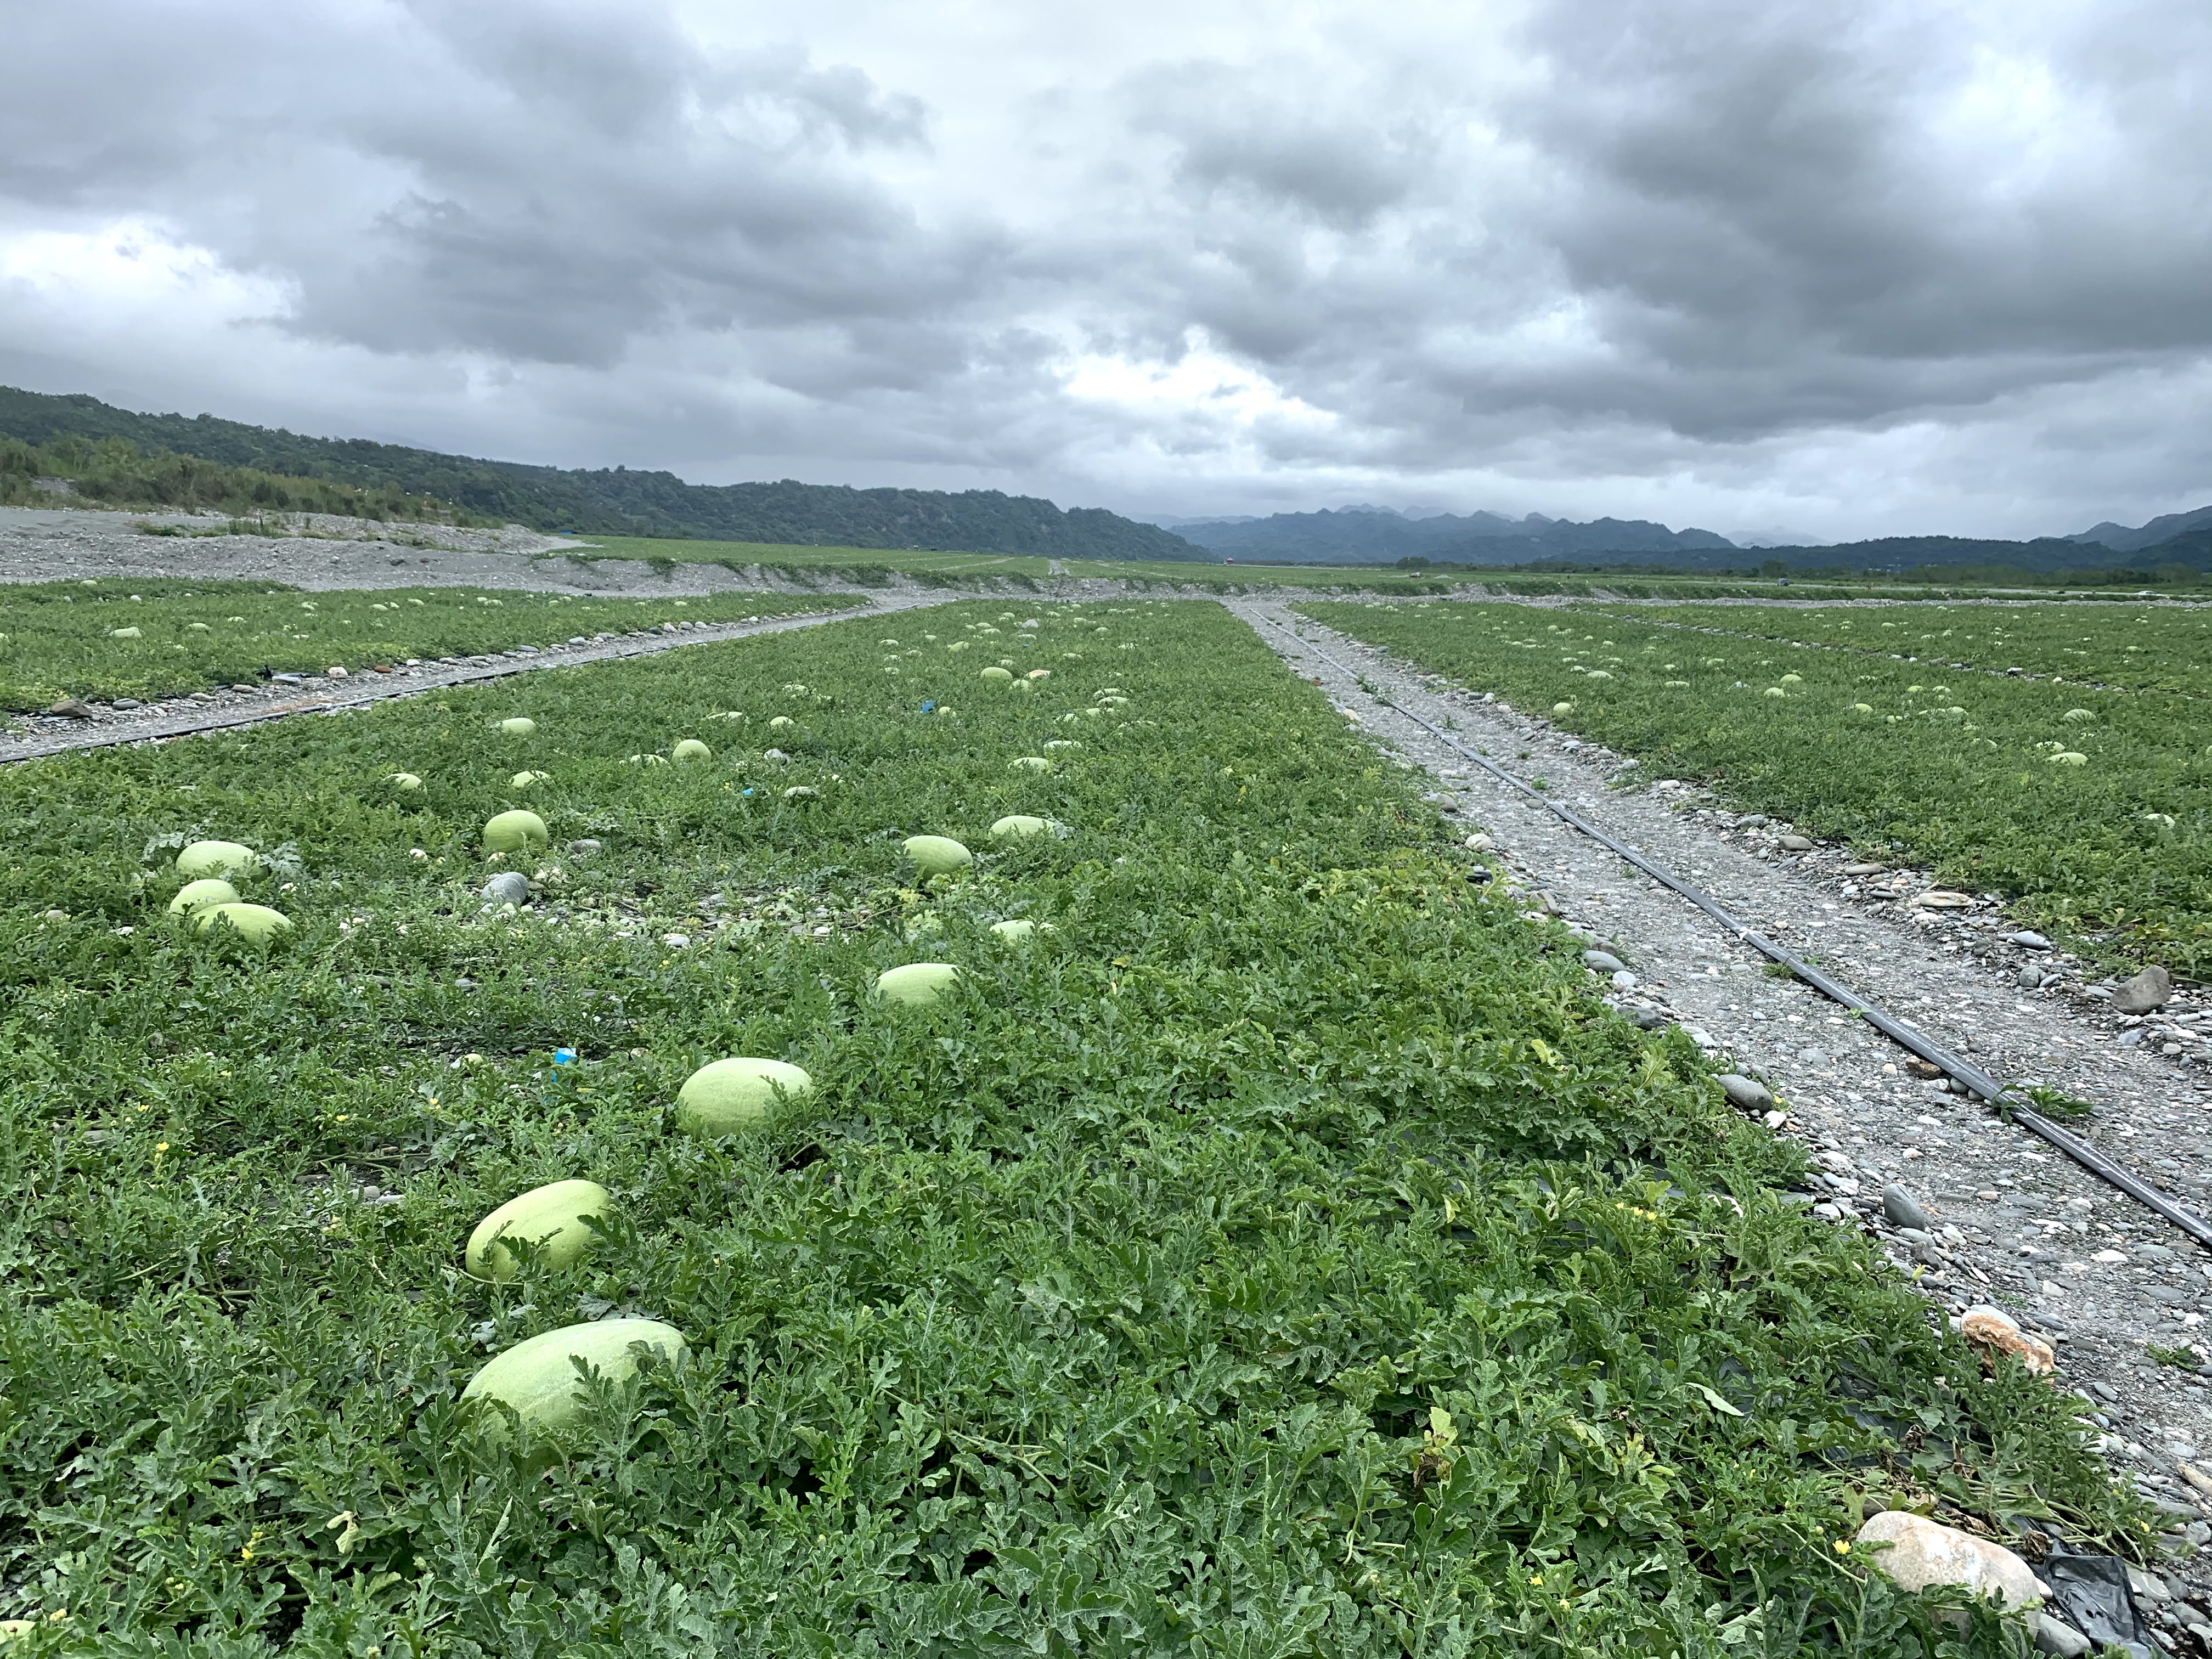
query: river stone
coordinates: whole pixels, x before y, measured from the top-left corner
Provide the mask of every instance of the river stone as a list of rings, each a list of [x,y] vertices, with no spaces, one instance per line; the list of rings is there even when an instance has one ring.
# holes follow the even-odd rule
[[[2172,981],[2167,970],[2162,966],[2152,963],[2120,986],[2114,994],[2111,1006],[2118,1012],[2127,1014],[2146,1014],[2164,1006],[2172,994]]]
[[[1767,1088],[1755,1080],[1739,1074],[1729,1073],[1717,1076],[1715,1079],[1723,1088],[1730,1103],[1743,1110],[1762,1112],[1775,1106],[1774,1097]]]
[[[2044,971],[2039,967],[2032,963],[2021,967],[2015,976],[2016,988],[2025,991],[2032,991],[2040,988]]]
[[[1589,949],[1582,953],[1584,965],[1595,971],[1609,975],[1626,970],[1626,964],[1610,952],[1598,949]]]
[[[1781,836],[1778,843],[1782,851],[1803,852],[1813,850],[1815,844],[1811,839],[1799,835]]]
[[[2035,1647],[2038,1652],[2053,1656],[2057,1659],[2078,1659],[2090,1651],[2092,1644],[2087,1638],[2047,1613],[2039,1613],[2035,1636]]]
[[[483,898],[494,904],[511,904],[518,908],[527,903],[531,896],[531,884],[528,878],[517,872],[504,872],[493,876],[483,888]]]
[[[1928,1233],[1934,1232],[1936,1224],[1913,1194],[1901,1183],[1893,1183],[1884,1188],[1882,1194],[1884,1211],[1892,1224],[1901,1229],[1914,1229]]]
[[[2005,1611],[2024,1607],[2041,1597],[2041,1586],[2026,1560],[2004,1547],[1899,1510],[1878,1514],[1863,1526],[1856,1537],[1860,1550],[1887,1543],[1890,1547],[1869,1553],[1874,1565],[1909,1593],[1937,1585],[1961,1585],[1977,1596],[1996,1595]]]
[[[2026,949],[2045,951],[2051,948],[2048,939],[2038,933],[2027,929],[2007,933],[2002,936],[2006,941]]]

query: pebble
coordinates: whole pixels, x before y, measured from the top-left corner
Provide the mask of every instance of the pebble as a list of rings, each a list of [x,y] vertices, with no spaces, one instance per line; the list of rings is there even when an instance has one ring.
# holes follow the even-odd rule
[[[2118,1012],[2131,1014],[2147,1013],[2165,1006],[2174,992],[2171,975],[2162,965],[2149,964],[2116,989],[2111,1004]]]
[[[94,711],[82,701],[72,697],[65,697],[57,702],[46,711],[49,714],[73,719],[88,720],[94,718]]]
[[[2033,991],[2040,988],[2043,977],[2043,969],[2033,964],[2021,967],[2015,976],[2016,988],[2024,991]]]
[[[1912,1229],[1932,1234],[1936,1224],[1915,1195],[1901,1183],[1893,1183],[1884,1188],[1882,1194],[1884,1211],[1889,1220],[1900,1229]]]
[[[1778,844],[1784,851],[1803,852],[1813,850],[1815,844],[1811,839],[1799,835],[1784,835],[1779,838]]]
[[[1763,1112],[1772,1109],[1775,1104],[1774,1097],[1765,1086],[1753,1079],[1736,1073],[1725,1073],[1716,1078],[1730,1103],[1743,1110]]]
[[[1626,992],[1635,988],[1639,982],[1638,975],[1626,969],[1613,972],[1611,975],[1611,982],[1616,990]]]
[[[1625,970],[1627,965],[1615,956],[1603,950],[1591,949],[1582,953],[1585,966],[1595,971],[1606,974],[1616,974]]]
[[[1877,862],[1856,862],[1844,866],[1841,873],[1849,877],[1864,877],[1887,873],[1887,865]]]
[[[2021,930],[2002,935],[2006,941],[2026,949],[2045,951],[2051,948],[2050,941],[2038,932]]]
[[[483,898],[493,904],[510,904],[519,908],[530,901],[531,884],[526,877],[517,872],[504,872],[489,878],[483,890]]]

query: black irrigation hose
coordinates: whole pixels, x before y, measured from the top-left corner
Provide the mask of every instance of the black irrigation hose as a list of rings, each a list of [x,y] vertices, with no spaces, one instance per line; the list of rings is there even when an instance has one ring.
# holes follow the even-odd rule
[[[1741,943],[1789,969],[1795,976],[1860,1015],[1894,1042],[1941,1070],[2097,1176],[2147,1206],[2208,1249],[2212,1249],[2212,1224],[2133,1176],[2092,1146],[2033,1110],[2004,1099],[2008,1087],[1738,920],[1709,896],[1520,779],[1380,691],[1374,694],[1381,702],[1478,766],[1709,915]],[[1255,611],[1255,614],[1356,682],[1358,673],[1278,622]]]

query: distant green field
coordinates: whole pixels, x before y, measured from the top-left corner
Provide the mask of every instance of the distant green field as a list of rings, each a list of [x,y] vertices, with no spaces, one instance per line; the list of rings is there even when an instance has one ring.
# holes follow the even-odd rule
[[[1438,596],[1473,586],[1503,594],[1532,597],[1673,599],[1686,601],[1735,598],[1779,598],[1815,601],[1878,598],[1914,602],[1976,597],[1980,590],[1937,590],[1889,584],[1788,583],[1771,580],[1655,576],[1560,575],[1499,571],[1401,570],[1396,568],[1073,559],[983,553],[596,536],[576,538],[574,557],[628,559],[669,564],[713,563],[737,569],[757,566],[800,572],[820,570],[850,580],[902,575],[951,581],[983,578],[1040,581],[1052,578],[1055,562],[1066,576],[1194,586],[1218,592],[1267,586]]]
[[[675,621],[725,622],[839,608],[858,602],[840,594],[789,596],[744,592],[704,597],[594,598],[456,588],[305,592],[273,584],[148,578],[109,578],[0,587],[0,711],[35,710],[61,697],[158,699],[256,678],[263,671],[319,673],[334,664],[353,670],[410,659],[555,645],[579,635],[637,631]]]
[[[2212,609],[2205,606],[2084,605],[2069,603],[2022,605],[1924,605],[1907,610],[1682,605],[1606,613],[1632,616],[1637,621],[1895,656],[1911,661],[2001,672],[2009,668],[2070,680],[2147,690],[2212,694]]]

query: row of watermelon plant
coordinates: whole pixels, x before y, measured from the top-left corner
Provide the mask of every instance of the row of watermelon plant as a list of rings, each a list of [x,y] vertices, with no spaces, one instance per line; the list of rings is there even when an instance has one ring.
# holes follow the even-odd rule
[[[61,698],[155,700],[234,684],[257,682],[265,672],[322,673],[333,665],[349,670],[558,644],[574,637],[639,631],[675,621],[730,622],[843,608],[859,602],[849,595],[793,596],[738,593],[688,598],[599,598],[515,591],[441,587],[307,592],[270,583],[191,581],[155,578],[88,578],[0,589],[0,710],[42,710]]]
[[[1960,663],[1986,674],[2013,670],[2081,683],[2151,690],[2212,694],[2212,606],[2048,603],[1932,605],[1798,608],[1768,605],[1643,605],[1626,615],[1642,623],[1668,623],[1691,629],[1903,657],[1940,667]]]
[[[1714,637],[1626,616],[1493,605],[1302,605],[1303,614],[1643,761],[1648,775],[1708,782],[1743,807],[1787,818],[1810,833],[1853,842],[1872,857],[1928,864],[1943,884],[2012,898],[2021,918],[2117,966],[2157,960],[2181,976],[2212,973],[2212,758],[2195,698],[1973,674],[1787,641]]]
[[[1482,884],[1417,791],[1218,606],[1183,604],[879,617],[173,745],[47,761],[8,772],[0,1146],[14,1202],[0,1212],[0,1615],[34,1620],[23,1650],[356,1653],[1266,1651],[1717,1652],[1754,1634],[1771,1650],[1999,1653],[2006,1638],[1984,1613],[1955,1638],[1848,1553],[1865,1510],[1903,1504],[1989,1531],[2025,1514],[2092,1541],[2137,1535],[2064,1397],[2008,1362],[1989,1375],[1859,1239],[1806,1218],[1796,1155],[1730,1112],[1693,1047],[1627,1024],[1592,994],[1571,940]],[[563,1385],[550,1418],[463,1398],[492,1357],[579,1323],[630,1319],[683,1333],[656,1361],[622,1340]],[[257,849],[240,890],[292,921],[267,947],[169,920],[179,846],[219,837]],[[678,1133],[683,1081],[739,1055],[799,1067],[810,1084],[729,1133]],[[510,1230],[497,1273],[468,1237],[514,1196],[574,1179],[605,1192],[585,1250]],[[927,1003],[877,995],[884,973],[923,962],[954,967]],[[547,829],[488,856],[486,820],[521,811]],[[524,878],[523,902],[484,896],[493,874]],[[1014,816],[1066,831],[994,836]]]

